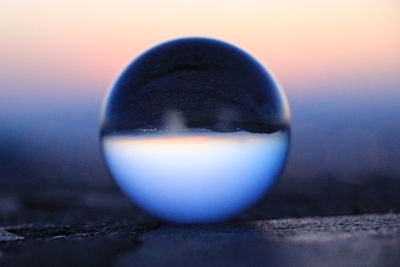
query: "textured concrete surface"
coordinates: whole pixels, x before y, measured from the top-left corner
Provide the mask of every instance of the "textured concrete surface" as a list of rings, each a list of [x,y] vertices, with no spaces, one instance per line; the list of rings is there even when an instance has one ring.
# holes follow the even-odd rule
[[[220,224],[204,225],[172,225],[159,222],[138,211],[120,193],[113,191],[91,191],[45,189],[37,190],[3,190],[0,194],[0,266],[195,266],[375,266],[400,266],[400,224],[399,185],[394,181],[365,182],[357,185],[342,185],[316,181],[311,184],[280,184],[256,207],[232,221]]]
[[[211,226],[176,227],[165,226],[141,236],[142,246],[133,251],[124,253],[117,258],[117,266],[130,266],[134,263],[145,266],[277,266],[398,266],[400,262],[400,215],[368,215],[360,216],[271,220]]]
[[[155,222],[140,223],[134,220],[123,220],[92,222],[69,224],[36,224],[9,226],[4,228],[0,237],[0,266],[210,266],[380,266],[400,266],[400,214],[387,214],[380,215],[340,216],[332,217],[233,222],[213,225],[193,225],[189,226],[165,225]]]

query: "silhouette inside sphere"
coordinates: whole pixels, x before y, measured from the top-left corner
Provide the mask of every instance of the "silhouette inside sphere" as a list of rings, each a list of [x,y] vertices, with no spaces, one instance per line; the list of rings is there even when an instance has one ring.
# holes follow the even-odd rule
[[[103,153],[110,172],[117,183],[130,199],[147,212],[163,220],[185,223],[213,222],[228,219],[239,214],[252,205],[264,195],[279,175],[285,163],[289,141],[289,111],[285,96],[274,80],[260,64],[245,52],[227,43],[205,38],[185,38],[164,43],[149,50],[132,62],[120,76],[109,93],[103,112],[101,131]]]

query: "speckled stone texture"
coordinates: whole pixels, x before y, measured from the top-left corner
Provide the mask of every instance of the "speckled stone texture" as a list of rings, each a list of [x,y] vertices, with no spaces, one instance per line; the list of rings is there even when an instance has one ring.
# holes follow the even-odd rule
[[[23,189],[3,190],[0,194],[0,266],[200,266],[378,266],[400,266],[400,182],[394,179],[366,180],[361,184],[343,184],[322,179],[315,180],[283,182],[274,188],[273,192],[256,207],[235,220],[221,224],[199,225],[171,225],[156,221],[143,214],[130,204],[120,193],[113,190],[59,190],[52,189],[30,190]]]

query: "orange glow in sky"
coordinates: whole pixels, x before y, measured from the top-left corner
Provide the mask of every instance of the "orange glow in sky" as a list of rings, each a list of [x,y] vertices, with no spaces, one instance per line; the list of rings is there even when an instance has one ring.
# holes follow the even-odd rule
[[[120,1],[60,1],[40,0],[36,1],[4,0],[0,2],[0,81],[1,89],[14,88],[20,92],[29,92],[29,87],[35,86],[44,92],[62,90],[58,83],[69,84],[83,95],[90,95],[94,91],[103,94],[111,82],[130,61],[145,50],[165,40],[187,36],[207,36],[233,43],[244,49],[268,66],[289,93],[304,92],[318,88],[318,84],[340,79],[357,79],[368,77],[376,80],[399,81],[400,57],[400,6],[396,0],[354,0],[322,1],[313,0],[299,1],[282,0],[266,1],[211,0],[195,1],[172,0]]]
[[[15,172],[31,177],[37,171],[37,177],[65,178],[68,182],[73,175],[97,182],[99,165],[98,140],[100,106],[110,86],[129,62],[148,49],[167,40],[182,37],[202,36],[220,39],[238,46],[255,57],[271,71],[287,95],[292,112],[292,146],[287,170],[288,176],[315,177],[329,173],[342,179],[368,173],[375,176],[377,170],[382,174],[400,178],[398,137],[399,133],[400,65],[400,0],[245,0],[4,0],[0,0],[0,138],[6,145],[2,155],[7,158],[15,156],[10,173],[14,172],[14,162],[32,162],[32,168],[18,168]],[[203,144],[195,141],[189,138],[187,143]],[[76,171],[72,176],[66,169]]]

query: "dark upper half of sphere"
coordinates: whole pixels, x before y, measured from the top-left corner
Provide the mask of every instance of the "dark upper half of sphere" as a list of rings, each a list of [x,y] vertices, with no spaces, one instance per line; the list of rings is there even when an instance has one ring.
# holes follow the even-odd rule
[[[186,128],[207,129],[224,132],[242,130],[252,132],[273,132],[287,128],[289,121],[289,113],[285,98],[273,79],[261,65],[245,52],[229,44],[219,41],[203,38],[186,38],[167,42],[153,48],[143,54],[129,65],[115,83],[109,95],[104,111],[103,117],[102,134],[121,132],[139,132],[147,129],[168,130],[167,114],[179,114],[179,118],[183,121]]]

